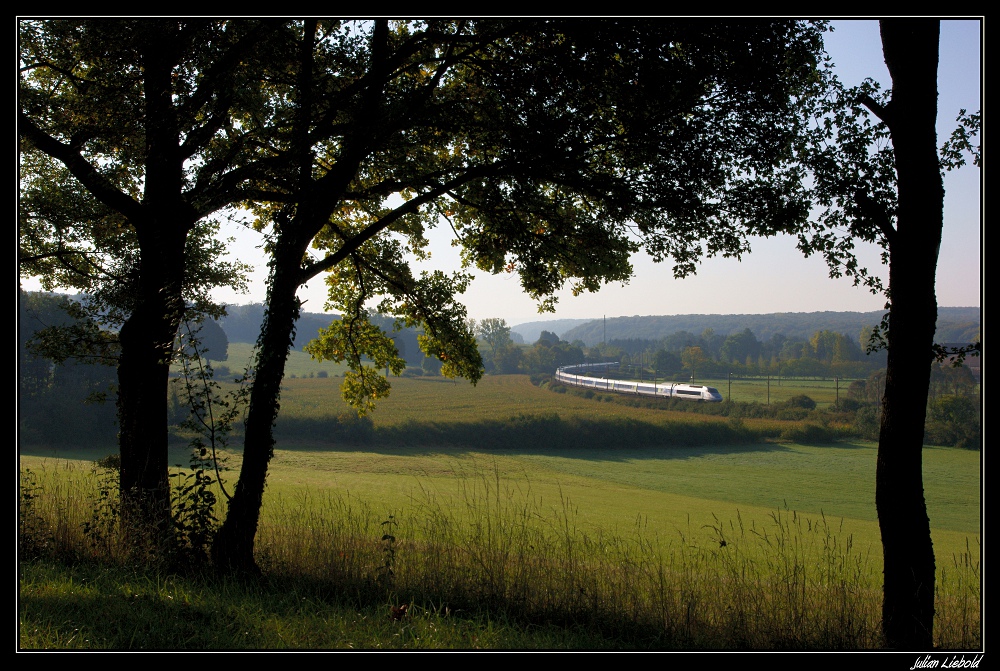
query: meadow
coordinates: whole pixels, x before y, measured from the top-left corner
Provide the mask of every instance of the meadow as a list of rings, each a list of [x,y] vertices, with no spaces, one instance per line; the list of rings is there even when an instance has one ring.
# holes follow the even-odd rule
[[[23,647],[174,647],[240,648],[363,647],[713,649],[869,649],[879,647],[881,550],[874,506],[875,445],[858,441],[803,443],[772,438],[741,442],[712,442],[710,426],[730,427],[734,435],[774,435],[775,420],[742,420],[739,432],[728,419],[600,402],[533,386],[525,376],[486,377],[477,386],[435,378],[393,378],[394,390],[369,419],[359,421],[338,397],[338,378],[286,379],[257,552],[269,581],[254,588],[173,574],[135,575],[108,560],[99,571],[86,561],[21,563],[21,634]],[[979,648],[981,453],[952,448],[924,449],[924,478],[939,573],[937,641],[949,649]],[[96,506],[67,503],[94,496],[91,461],[102,456],[100,447],[81,452],[22,445],[21,464],[53,498],[35,501],[35,509],[83,556],[100,554],[78,530]],[[123,589],[137,596],[149,625],[140,637],[110,625],[67,594],[88,594],[105,609]],[[180,600],[206,621],[206,630],[155,626]],[[225,481],[231,489],[240,458],[227,454]],[[63,620],[69,603],[80,609],[69,627]],[[174,461],[187,462],[186,448],[178,440]],[[391,616],[402,603],[410,607],[406,619]]]
[[[696,379],[694,383],[715,386],[724,396],[735,401],[756,402],[763,404],[783,402],[796,395],[805,394],[817,402],[818,407],[826,407],[834,403],[838,396],[845,398],[851,380],[782,378],[750,377],[743,378],[734,376],[730,381],[729,377]],[[293,379],[314,378],[318,375],[341,377],[346,370],[345,365],[327,361],[317,361],[302,351],[294,350],[290,354],[286,369],[286,376],[289,382]],[[225,365],[235,374],[241,372],[250,360],[252,347],[246,343],[230,343],[227,361],[212,363]],[[460,381],[451,384],[469,385]]]

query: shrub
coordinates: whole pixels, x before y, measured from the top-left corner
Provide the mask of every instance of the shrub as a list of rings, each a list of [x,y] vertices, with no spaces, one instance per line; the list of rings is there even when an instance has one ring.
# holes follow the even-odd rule
[[[812,410],[816,408],[816,402],[810,397],[806,395],[798,395],[789,399],[785,404],[789,407],[801,408],[808,410]]]
[[[551,375],[544,373],[532,373],[529,377],[531,384],[541,387],[551,380]]]
[[[841,398],[830,407],[833,411],[853,413],[856,412],[863,406],[862,402],[852,398]]]
[[[120,453],[112,453],[94,462],[96,467],[116,471],[120,471],[121,465],[121,457]]]
[[[50,547],[53,541],[51,531],[46,520],[42,517],[37,509],[37,501],[44,493],[35,473],[29,469],[21,470],[19,479],[18,552],[20,558],[28,559],[43,556]]]
[[[858,435],[867,440],[878,440],[879,434],[879,415],[878,408],[872,405],[867,405],[860,408],[855,415],[854,428]]]
[[[832,431],[826,427],[820,425],[809,423],[805,423],[786,428],[780,433],[783,440],[789,440],[798,443],[822,443],[833,442],[836,437]]]
[[[981,449],[982,442],[981,421],[981,414],[977,403],[972,399],[961,396],[948,395],[940,397],[929,404],[925,430],[924,442],[928,444],[959,447],[967,449]]]
[[[336,425],[334,432],[337,438],[350,442],[357,442],[366,443],[370,441],[374,434],[374,426],[373,421],[369,415],[359,416],[356,412],[348,411],[337,416]]]

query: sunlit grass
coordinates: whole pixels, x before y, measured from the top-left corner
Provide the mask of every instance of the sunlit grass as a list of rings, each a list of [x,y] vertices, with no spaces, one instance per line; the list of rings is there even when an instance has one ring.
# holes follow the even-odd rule
[[[783,510],[738,510],[730,517],[696,514],[663,537],[644,515],[619,528],[596,527],[586,520],[586,508],[567,494],[581,489],[571,486],[549,502],[530,479],[506,477],[499,466],[456,474],[449,490],[420,487],[397,509],[384,500],[312,487],[269,492],[258,537],[258,556],[267,579],[251,583],[141,569],[110,556],[59,564],[43,559],[21,563],[20,637],[21,647],[163,649],[396,648],[863,649],[879,647],[880,571],[876,553],[858,541],[850,521]],[[979,548],[973,543],[948,566],[939,565],[937,640],[942,647],[971,649],[980,646]],[[37,482],[45,492],[35,511],[45,520],[82,506],[64,504],[94,495],[84,469],[61,467],[44,470]],[[393,620],[391,607],[409,603],[409,614]]]
[[[732,378],[730,395],[730,380],[724,377],[720,379],[702,380],[701,383],[717,387],[724,396],[738,402],[755,402],[763,404],[775,404],[784,402],[795,396],[806,395],[816,401],[818,407],[826,407],[832,404],[839,398],[846,399],[850,380],[825,379],[821,380],[773,377],[769,380],[765,377]]]
[[[875,522],[830,512],[814,514],[790,508],[754,506],[651,486],[681,465],[699,465],[707,478],[729,459],[746,470],[768,471],[768,458],[756,465],[745,454],[688,453],[677,459],[589,460],[580,453],[555,457],[410,450],[382,452],[278,452],[268,490],[258,540],[258,556],[269,578],[258,588],[137,573],[107,565],[108,589],[95,598],[74,578],[67,587],[27,578],[33,571],[88,572],[97,569],[22,567],[22,645],[26,647],[171,647],[202,648],[363,647],[801,648],[818,649],[878,647],[881,561]],[[979,547],[974,535],[934,529],[938,559],[938,641],[949,648],[976,648],[979,644]],[[87,466],[25,458],[45,493],[36,508],[43,519],[63,518],[62,529],[76,528],[96,506],[85,501],[96,494]],[[784,459],[816,460],[824,448],[794,446]],[[853,461],[848,453],[830,460],[832,477],[844,477]],[[388,615],[389,605],[413,603],[412,619],[393,621]],[[153,586],[165,582],[181,583],[192,594],[178,611],[178,593]],[[646,474],[633,483],[620,482],[632,467],[645,464]],[[61,543],[90,548],[78,532],[63,535]],[[385,533],[392,533],[392,559],[387,564]],[[192,613],[206,630],[189,626]],[[95,556],[94,547],[75,556]]]
[[[830,649],[879,647],[881,549],[874,505],[875,445],[862,442],[802,444],[777,438],[794,422],[727,418],[604,402],[537,388],[524,376],[487,377],[476,386],[438,378],[393,378],[394,392],[363,422],[339,397],[339,378],[287,378],[257,545],[267,581],[253,585],[129,568],[130,546],[96,542],[81,529],[104,506],[89,462],[117,450],[114,445],[74,450],[22,446],[21,470],[32,470],[40,496],[32,501],[37,560],[21,564],[21,647],[34,648],[276,649],[281,648],[705,648]],[[936,639],[941,646],[970,650],[980,647],[981,453],[948,448],[924,448],[924,480],[938,569]],[[232,442],[224,478],[232,489],[240,461],[239,440]],[[171,446],[170,464],[188,463],[182,439]],[[411,603],[407,618],[393,621],[389,608]],[[382,536],[392,530],[392,561]]]

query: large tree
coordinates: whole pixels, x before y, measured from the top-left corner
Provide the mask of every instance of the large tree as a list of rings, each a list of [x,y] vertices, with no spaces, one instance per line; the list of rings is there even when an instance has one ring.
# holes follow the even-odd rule
[[[137,20],[22,20],[19,25],[20,75],[18,124],[22,150],[21,275],[42,274],[50,284],[88,289],[97,297],[97,307],[119,317],[118,414],[121,461],[120,484],[125,510],[158,527],[170,517],[167,469],[167,378],[177,330],[191,300],[206,306],[206,288],[217,281],[232,281],[231,267],[216,262],[206,218],[244,197],[238,192],[244,176],[239,166],[254,157],[254,146],[244,123],[260,106],[259,63],[268,57],[272,23],[255,21],[141,19]]]
[[[962,165],[969,149],[978,165],[980,153],[970,144],[980,117],[961,113],[959,129],[942,149],[938,147],[936,131],[939,24],[937,20],[897,19],[880,21],[884,57],[892,80],[891,93],[882,93],[872,80],[855,89],[845,89],[833,80],[830,95],[817,110],[817,124],[809,144],[800,155],[811,176],[811,196],[820,207],[820,215],[799,240],[804,251],[824,254],[836,274],[844,272],[880,291],[884,287],[857,261],[853,250],[858,239],[881,244],[889,271],[887,315],[876,335],[888,349],[876,473],[876,503],[883,546],[884,572],[883,632],[889,648],[930,649],[933,644],[935,562],[922,479],[922,446],[932,359],[943,350],[933,344],[937,314],[935,282],[938,253],[942,235],[944,193],[942,171]]]
[[[449,225],[469,264],[487,272],[517,272],[526,292],[550,308],[554,291],[569,283],[575,291],[596,290],[604,281],[628,279],[630,254],[643,246],[658,260],[672,259],[679,276],[692,271],[702,254],[739,255],[748,249],[743,223],[750,218],[772,228],[806,217],[787,196],[794,186],[778,167],[798,130],[795,103],[816,82],[816,56],[821,46],[819,26],[795,21],[556,21],[524,20],[349,22],[297,21],[298,55],[272,78],[280,123],[266,150],[289,161],[258,180],[254,198],[260,225],[271,232],[267,314],[260,334],[240,478],[213,553],[220,568],[255,570],[253,546],[270,457],[282,375],[299,308],[296,291],[304,282],[326,272],[331,306],[344,313],[310,349],[316,356],[348,361],[356,371],[345,379],[344,393],[363,410],[389,389],[384,377],[360,364],[365,354],[381,369],[399,370],[403,364],[391,341],[367,320],[372,300],[380,300],[378,311],[424,329],[421,347],[445,362],[444,372],[477,381],[482,371],[480,356],[456,298],[468,281],[467,274],[412,273],[406,259],[424,255],[426,227]]]
[[[481,339],[489,346],[491,358],[495,365],[495,371],[500,374],[502,366],[496,364],[500,363],[501,355],[505,353],[511,343],[510,328],[503,318],[486,318],[478,322],[472,330],[477,337]]]

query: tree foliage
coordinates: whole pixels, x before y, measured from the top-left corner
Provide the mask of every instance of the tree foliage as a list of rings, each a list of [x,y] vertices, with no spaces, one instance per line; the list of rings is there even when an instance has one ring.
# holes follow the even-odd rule
[[[491,354],[495,358],[503,346],[511,342],[510,335],[511,330],[504,319],[500,318],[487,318],[476,323],[474,331],[477,337],[483,340],[490,348]]]
[[[370,21],[306,21],[284,23],[280,33],[294,45],[294,55],[271,74],[273,125],[260,139],[269,154],[284,159],[254,181],[251,195],[259,228],[271,231],[268,310],[261,336],[240,483],[218,541],[218,562],[249,568],[285,358],[299,308],[294,292],[304,282],[325,272],[330,290],[328,307],[343,313],[346,325],[328,329],[312,349],[315,355],[359,362],[362,353],[393,368],[392,340],[364,326],[374,309],[406,326],[423,326],[421,349],[443,361],[442,373],[478,380],[483,363],[457,297],[468,283],[468,273],[413,272],[406,259],[426,257],[426,229],[443,224],[451,229],[469,269],[517,273],[524,291],[551,310],[554,291],[567,286],[575,292],[596,290],[603,282],[626,280],[630,274],[629,254],[644,246],[657,260],[671,259],[679,276],[692,271],[702,254],[738,256],[747,250],[744,219],[775,228],[804,215],[788,197],[792,186],[779,164],[798,130],[794,104],[814,86],[821,27],[801,22],[488,20]],[[360,371],[343,385],[348,399],[365,409],[388,388],[378,372]]]
[[[233,205],[249,206],[271,257],[266,313],[258,340],[241,475],[214,553],[221,567],[251,568],[253,542],[273,437],[284,365],[300,310],[296,289],[323,274],[330,288],[328,307],[344,315],[311,346],[313,355],[349,362],[356,372],[345,379],[345,395],[363,410],[388,391],[387,380],[362,364],[363,357],[398,373],[403,362],[388,333],[372,324],[375,311],[421,331],[420,348],[443,362],[442,372],[476,381],[483,363],[459,299],[472,270],[517,273],[524,291],[551,310],[556,290],[589,291],[630,276],[629,254],[643,248],[685,276],[704,255],[741,256],[751,233],[782,231],[804,222],[808,213],[794,191],[800,175],[784,163],[800,130],[799,103],[816,87],[822,25],[801,21],[579,20],[518,19],[397,21],[152,19],[100,21],[22,21],[19,127],[26,181],[34,180],[40,198],[24,211],[24,255],[52,277],[63,261],[92,270],[91,261],[130,281],[123,296],[106,300],[122,310],[119,413],[122,423],[123,487],[162,491],[165,484],[165,438],[139,444],[140,427],[165,426],[166,375],[174,337],[193,286],[224,267],[207,262],[219,250],[203,245],[211,217]],[[412,271],[409,260],[427,258],[427,229],[446,225],[463,251],[466,270],[452,274]],[[68,215],[78,199],[92,213],[84,229]]]

